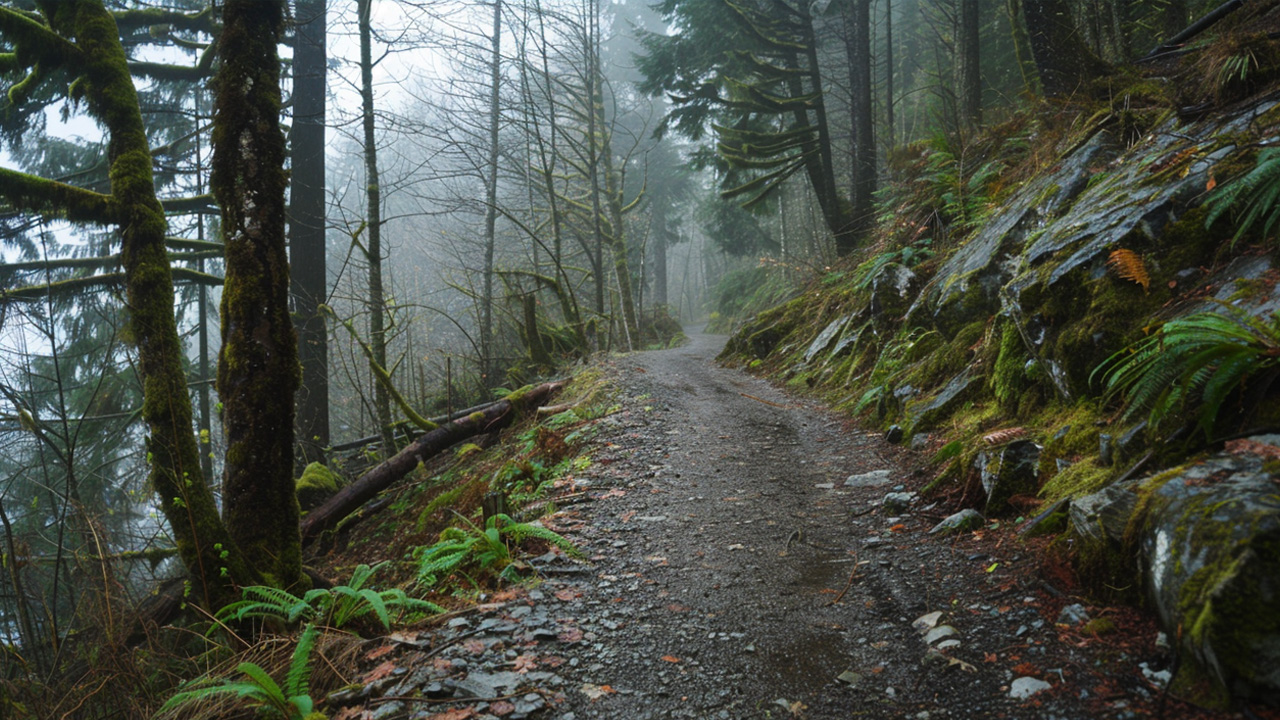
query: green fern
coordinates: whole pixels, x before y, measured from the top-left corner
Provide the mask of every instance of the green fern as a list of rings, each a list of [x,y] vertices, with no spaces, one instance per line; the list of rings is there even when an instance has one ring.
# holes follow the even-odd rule
[[[407,614],[422,613],[439,614],[445,611],[440,606],[425,600],[410,597],[402,590],[396,588],[379,591],[363,587],[379,566],[362,564],[355,569],[349,584],[327,589],[312,589],[300,598],[284,590],[263,586],[249,586],[242,589],[243,599],[225,606],[215,615],[221,620],[272,619],[291,624],[303,619],[310,620],[323,617],[328,624],[339,629],[354,620],[372,613],[384,629],[389,629],[393,621],[392,610],[396,611],[396,621]]]
[[[1208,437],[1213,437],[1221,407],[1234,391],[1242,389],[1251,381],[1275,374],[1280,367],[1280,315],[1264,321],[1230,305],[1222,304],[1222,312],[1202,312],[1167,322],[1158,331],[1110,357],[1095,370],[1091,378],[1102,372],[1107,396],[1122,395],[1125,400],[1124,419],[1146,410],[1150,426],[1154,428],[1185,411],[1194,411],[1199,429]]]
[[[1232,240],[1233,244],[1258,223],[1262,221],[1262,235],[1267,237],[1280,219],[1280,148],[1273,147],[1262,150],[1259,154],[1254,168],[1241,178],[1217,188],[1206,204],[1209,210],[1206,220],[1207,228],[1228,211],[1235,213],[1236,231]]]
[[[166,701],[156,715],[162,716],[172,710],[219,695],[231,694],[247,701],[250,706],[256,707],[263,716],[288,720],[307,720],[314,711],[314,702],[309,692],[310,656],[315,646],[319,631],[315,625],[309,624],[302,633],[294,650],[283,690],[262,667],[250,662],[239,663],[236,670],[244,676],[245,680],[215,679],[202,677],[186,685]]]
[[[545,528],[515,521],[506,514],[497,514],[488,520],[483,529],[466,519],[462,518],[467,527],[451,527],[441,532],[439,541],[433,545],[416,548],[413,554],[418,563],[418,584],[423,587],[433,587],[443,578],[464,568],[471,568],[492,574],[502,580],[513,579],[512,555],[507,542],[517,545],[530,537],[543,540],[559,548],[572,557],[582,557],[582,553],[567,539]]]

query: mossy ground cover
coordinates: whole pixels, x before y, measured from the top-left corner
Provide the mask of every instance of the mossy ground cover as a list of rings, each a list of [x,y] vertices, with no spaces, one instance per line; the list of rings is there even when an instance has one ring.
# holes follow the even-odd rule
[[[463,444],[423,465],[384,494],[388,502],[369,517],[360,519],[345,530],[340,526],[334,547],[312,560],[326,576],[341,577],[358,564],[387,561],[378,578],[388,587],[411,587],[417,570],[411,557],[415,548],[430,546],[450,527],[468,527],[481,523],[481,507],[485,494],[499,490],[508,498],[508,513],[518,520],[533,520],[555,509],[554,498],[574,493],[574,475],[590,466],[589,439],[596,423],[613,411],[614,381],[598,365],[582,369],[556,398],[556,402],[571,407],[555,415],[538,419],[528,418],[494,438]],[[495,589],[494,580],[462,575],[437,584],[429,598],[447,608],[468,604],[477,591]],[[530,539],[528,551],[545,552],[545,543]]]

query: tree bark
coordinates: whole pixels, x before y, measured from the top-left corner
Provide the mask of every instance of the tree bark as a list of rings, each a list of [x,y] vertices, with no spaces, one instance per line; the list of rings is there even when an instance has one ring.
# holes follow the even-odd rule
[[[368,280],[369,344],[373,355],[371,363],[387,369],[386,348],[385,296],[384,291],[381,240],[381,193],[375,131],[371,15],[372,0],[358,0],[357,6],[361,57],[360,63],[361,77],[362,116],[366,181],[367,216],[366,221],[367,239],[365,251],[368,264]],[[373,389],[375,419],[383,438],[384,457],[395,450],[390,397],[386,389],[375,381]]]
[[[849,71],[851,94],[852,171],[853,177],[851,197],[853,232],[852,242],[842,245],[838,240],[837,251],[842,255],[847,254],[870,229],[874,223],[874,194],[876,186],[876,153],[874,131],[871,42],[870,0],[849,0],[846,22],[846,48]]]
[[[494,0],[491,43],[489,124],[488,129],[488,156],[486,164],[486,207],[480,326],[480,371],[483,383],[488,387],[491,381],[490,376],[494,370],[494,323],[493,318],[494,296],[494,261],[496,242],[497,196],[499,148],[501,57],[501,0]]]
[[[297,400],[297,460],[300,466],[323,459],[323,451],[330,443],[327,332],[325,318],[318,308],[327,301],[325,160],[326,36],[326,0],[299,0],[296,9],[298,27],[295,51],[293,96],[294,123],[291,133],[292,180],[289,212],[291,279],[299,352],[303,380]]]
[[[961,127],[971,130],[982,122],[982,90],[980,70],[980,29],[978,0],[960,0],[959,34],[957,46],[959,57],[958,90]]]
[[[1105,73],[1109,68],[1084,43],[1072,18],[1068,0],[1022,0],[1022,7],[1032,52],[1044,93],[1048,97],[1057,98],[1070,96],[1089,80]]]
[[[548,383],[517,393],[485,409],[451,422],[423,435],[394,456],[369,471],[306,516],[301,525],[301,534],[304,542],[310,541],[323,532],[336,526],[338,522],[426,460],[437,455],[463,439],[507,426],[520,414],[535,408],[560,389],[561,383]]]
[[[224,25],[219,44],[222,65],[215,82],[213,191],[221,207],[226,264],[222,309],[222,341],[217,382],[222,403],[227,446],[223,487],[224,519],[230,534],[257,576],[265,583],[288,588],[303,581],[293,469],[294,394],[299,384],[296,338],[288,308],[289,272],[285,238],[285,141],[279,124],[280,100],[278,44],[285,24],[285,0],[226,0],[222,13]]]

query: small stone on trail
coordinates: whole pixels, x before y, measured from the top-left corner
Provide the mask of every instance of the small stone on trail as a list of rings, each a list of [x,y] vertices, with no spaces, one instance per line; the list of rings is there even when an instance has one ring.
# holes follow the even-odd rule
[[[1089,615],[1085,607],[1080,604],[1072,604],[1063,607],[1057,619],[1058,624],[1074,626],[1090,620]]]
[[[1052,686],[1048,683],[1033,677],[1026,676],[1015,679],[1010,686],[1010,697],[1021,700],[1027,699],[1042,691],[1050,689]]]
[[[939,641],[959,634],[955,628],[949,625],[941,625],[928,631],[924,638],[926,643],[931,646]]]
[[[885,432],[885,440],[890,443],[895,444],[900,443],[904,436],[904,431],[899,425],[893,425]]]
[[[849,476],[844,483],[846,487],[874,487],[887,484],[890,480],[890,470],[884,469]]]
[[[893,492],[885,495],[882,502],[884,508],[887,512],[897,514],[905,511],[916,497],[916,493],[912,492]]]
[[[937,626],[943,614],[943,611],[934,611],[921,616],[912,622],[912,626],[922,633],[926,633],[931,629]]]
[[[862,681],[862,676],[851,670],[846,670],[837,677],[837,680],[841,681],[855,688]]]
[[[969,508],[952,515],[943,520],[930,530],[929,534],[936,534],[975,529],[981,526],[985,521],[984,516],[976,510]]]

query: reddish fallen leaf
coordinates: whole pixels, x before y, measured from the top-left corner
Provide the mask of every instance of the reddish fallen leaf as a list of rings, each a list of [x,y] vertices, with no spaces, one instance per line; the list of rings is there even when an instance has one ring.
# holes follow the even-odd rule
[[[902,523],[898,523],[890,527],[890,532],[897,533],[901,533],[906,531],[906,525]]]
[[[494,702],[489,706],[488,713],[500,717],[512,714],[515,710],[515,706],[511,702],[503,700]]]
[[[574,588],[569,588],[556,591],[554,594],[556,598],[562,601],[568,602],[582,597],[582,593]]]
[[[671,663],[679,663],[680,659],[674,656],[670,655],[663,655],[660,660]]]
[[[565,662],[564,658],[557,656],[544,656],[540,659],[542,664],[553,669],[562,666]]]
[[[597,499],[606,499],[616,497],[622,497],[626,495],[626,491],[618,488],[614,488],[600,495]]]
[[[514,587],[495,592],[492,596],[491,602],[496,603],[500,603],[509,602],[524,596],[525,592],[524,588]]]
[[[624,524],[629,522],[634,518],[636,514],[636,510],[629,510],[619,516],[619,520]]]
[[[537,665],[536,657],[529,655],[518,655],[514,662],[514,670],[519,673],[526,673],[530,670],[536,669]]]
[[[389,676],[397,667],[397,664],[391,661],[385,661],[377,666],[366,675],[364,679],[365,684],[372,683]]]
[[[432,665],[434,669],[444,672],[448,672],[452,670],[453,664],[452,660],[440,657],[432,658]]]
[[[1039,668],[1030,662],[1022,662],[1012,668],[1012,672],[1016,675],[1027,676],[1035,676],[1039,674]]]
[[[364,655],[367,660],[375,660],[387,654],[393,650],[394,646],[388,644],[378,647]]]
[[[989,663],[994,663],[998,661],[998,657],[996,653],[984,653],[984,662]]]
[[[558,638],[561,642],[568,643],[575,643],[581,641],[583,637],[582,631],[578,628],[568,628],[558,633]]]
[[[1227,452],[1238,455],[1247,454],[1254,454],[1266,459],[1280,459],[1280,449],[1272,445],[1250,439],[1238,439],[1225,442],[1225,448]]]
[[[686,606],[681,605],[677,603],[666,605],[666,609],[672,612],[687,612],[690,608]]]
[[[1216,182],[1216,178],[1211,175],[1208,180],[1206,184],[1206,192],[1211,191],[1215,189],[1217,184]]]
[[[483,641],[477,640],[469,640],[463,644],[463,648],[472,655],[481,655],[486,651],[487,647]]]

